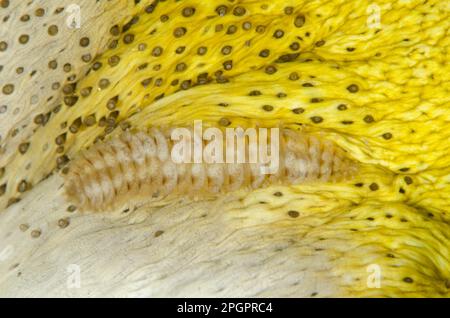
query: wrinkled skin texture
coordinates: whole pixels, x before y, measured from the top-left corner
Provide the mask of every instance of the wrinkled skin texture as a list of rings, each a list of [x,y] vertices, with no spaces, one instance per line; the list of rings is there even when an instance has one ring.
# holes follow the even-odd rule
[[[105,11],[101,16],[107,26],[117,23],[124,32],[98,32],[90,36],[91,43],[101,43],[100,38],[109,39],[109,45],[93,53],[94,59],[88,63],[91,72],[81,72],[75,88],[59,89],[60,108],[43,125],[29,120],[47,112],[46,106],[28,107],[21,121],[8,112],[0,115],[2,131],[0,166],[0,206],[5,207],[14,203],[56,169],[62,170],[69,159],[99,139],[118,134],[121,130],[155,126],[173,126],[190,124],[196,118],[212,126],[275,126],[281,123],[295,129],[299,127],[333,141],[361,164],[361,173],[351,181],[333,184],[295,185],[281,191],[281,196],[273,189],[241,193],[241,206],[234,212],[246,217],[241,227],[256,226],[268,218],[271,230],[283,231],[288,226],[305,248],[291,258],[313,253],[327,255],[339,288],[337,295],[378,296],[448,296],[450,288],[449,223],[450,165],[448,140],[450,136],[449,57],[449,4],[445,1],[250,1],[234,1],[224,13],[221,1],[162,1],[152,8],[146,0],[138,4],[115,1],[125,6],[120,19],[113,18]],[[383,274],[382,288],[367,288],[367,268],[372,264],[379,266]],[[20,104],[20,87],[16,84],[12,94],[6,89],[8,103]],[[18,67],[19,57],[6,61],[1,57],[4,70]],[[48,61],[52,59],[50,52],[42,48],[36,52]],[[235,206],[231,204],[221,211],[232,216]],[[77,48],[70,53],[79,61],[82,52]],[[44,71],[38,81],[45,81],[51,71]],[[28,128],[22,130],[20,122],[29,119]],[[63,42],[68,46],[78,43],[78,39]],[[2,78],[2,98],[7,84]],[[61,64],[54,72],[64,74]],[[11,6],[0,10],[10,12],[14,10]],[[314,265],[306,271],[315,274]],[[16,52],[8,46],[7,53]]]

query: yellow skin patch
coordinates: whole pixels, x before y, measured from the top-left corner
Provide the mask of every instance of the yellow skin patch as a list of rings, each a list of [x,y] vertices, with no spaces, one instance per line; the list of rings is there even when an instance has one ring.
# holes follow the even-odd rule
[[[449,296],[450,272],[448,225],[450,209],[450,158],[449,68],[448,61],[450,14],[446,1],[252,1],[236,1],[224,10],[220,1],[187,1],[167,1],[150,8],[145,0],[131,11],[136,17],[125,31],[111,39],[110,48],[91,63],[92,70],[64,97],[65,105],[18,148],[6,148],[0,160],[0,205],[4,207],[21,197],[24,180],[29,188],[94,142],[127,129],[192,124],[193,119],[200,119],[211,126],[276,126],[282,124],[294,129],[299,127],[333,141],[361,164],[361,171],[354,180],[337,184],[298,185],[287,188],[265,204],[256,203],[256,196],[272,197],[273,188],[242,194],[245,205],[235,209],[253,223],[292,211],[300,213],[284,226],[298,226],[299,242],[324,249],[336,265],[332,273],[348,277],[348,294],[374,296]],[[366,287],[366,266],[377,263],[381,268],[383,277],[380,290]],[[327,224],[320,231],[314,232],[314,224]]]

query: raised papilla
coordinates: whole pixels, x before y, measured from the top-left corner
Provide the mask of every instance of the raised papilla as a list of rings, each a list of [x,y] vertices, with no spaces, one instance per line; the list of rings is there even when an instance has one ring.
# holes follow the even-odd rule
[[[345,152],[329,140],[322,139],[307,133],[282,128],[278,134],[279,150],[279,168],[273,173],[262,172],[261,166],[267,166],[262,163],[236,163],[208,163],[204,161],[200,163],[175,163],[171,156],[172,150],[176,142],[171,139],[171,129],[152,128],[147,131],[125,132],[119,136],[95,144],[88,149],[83,151],[71,162],[68,172],[64,175],[65,183],[65,192],[68,200],[84,211],[105,211],[119,206],[130,200],[138,198],[162,198],[171,194],[178,195],[185,195],[195,198],[233,191],[243,188],[255,189],[278,183],[290,185],[306,182],[334,182],[349,178],[357,172],[358,166],[356,162],[346,156]],[[269,148],[273,141],[268,138]],[[244,148],[248,149],[248,139]],[[236,158],[240,150],[236,149]],[[202,140],[204,146],[206,141]]]

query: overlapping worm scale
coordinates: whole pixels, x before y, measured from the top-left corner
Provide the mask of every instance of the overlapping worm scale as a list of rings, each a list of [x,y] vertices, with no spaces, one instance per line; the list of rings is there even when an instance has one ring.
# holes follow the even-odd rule
[[[118,206],[126,201],[137,197],[160,198],[172,194],[200,197],[204,195],[233,191],[243,187],[259,188],[278,181],[289,185],[308,181],[334,181],[349,177],[356,173],[357,165],[332,143],[307,134],[282,128],[279,138],[279,169],[270,174],[263,173],[261,169],[263,163],[236,163],[205,163],[175,163],[172,159],[171,155],[174,144],[170,137],[170,130],[161,130],[153,127],[149,132],[124,133],[118,137],[96,144],[75,158],[65,176],[65,188],[68,199],[82,209],[99,211]],[[236,150],[235,159],[237,158],[239,149]],[[247,140],[245,149],[249,149]]]

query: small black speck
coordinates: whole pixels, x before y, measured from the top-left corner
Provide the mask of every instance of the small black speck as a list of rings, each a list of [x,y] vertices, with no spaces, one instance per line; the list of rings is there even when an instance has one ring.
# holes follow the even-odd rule
[[[414,282],[412,278],[410,277],[407,277],[403,278],[403,281],[406,283],[413,283]]]

